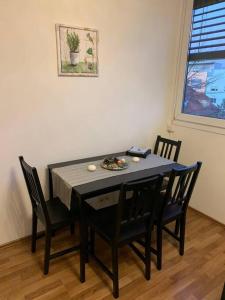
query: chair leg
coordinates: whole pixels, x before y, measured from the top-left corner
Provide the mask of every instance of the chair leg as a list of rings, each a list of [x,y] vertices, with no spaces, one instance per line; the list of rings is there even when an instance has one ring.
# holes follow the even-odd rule
[[[160,270],[161,270],[162,266],[162,229],[161,225],[157,225],[157,269]]]
[[[151,233],[146,233],[145,246],[145,276],[146,280],[150,280],[151,274]]]
[[[70,226],[70,231],[71,235],[74,235],[75,231],[75,223],[72,223]]]
[[[32,220],[32,237],[31,250],[33,254],[36,250],[36,246],[37,234],[37,217],[35,213],[33,211]]]
[[[47,230],[46,229],[45,244],[45,249],[44,266],[44,273],[45,275],[48,274],[49,270],[50,255],[51,243],[51,235],[52,237],[51,231]]]
[[[180,225],[180,219],[179,217],[176,221],[175,226],[175,233],[174,231],[175,235],[179,236],[177,235],[179,235]]]
[[[95,232],[93,228],[91,226],[90,231],[90,253],[94,255],[95,253]]]
[[[182,257],[184,255],[184,251],[185,235],[185,231],[186,219],[184,215],[182,218],[181,216],[180,223],[180,242],[179,253]]]
[[[118,248],[114,246],[112,246],[112,265],[113,281],[113,294],[114,298],[118,298],[119,296],[119,288],[118,271]]]

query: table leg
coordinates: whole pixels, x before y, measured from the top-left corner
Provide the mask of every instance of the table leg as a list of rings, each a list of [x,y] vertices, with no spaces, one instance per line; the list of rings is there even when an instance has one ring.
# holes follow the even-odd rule
[[[87,231],[86,218],[85,216],[83,199],[79,196],[80,215],[80,282],[85,282],[85,266],[87,255],[86,256],[87,244]]]

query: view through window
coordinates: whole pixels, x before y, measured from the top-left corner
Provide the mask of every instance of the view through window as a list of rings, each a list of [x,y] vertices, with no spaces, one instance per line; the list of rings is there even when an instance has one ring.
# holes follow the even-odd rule
[[[225,1],[213,0],[194,0],[194,6],[193,13],[192,28],[189,46],[188,59],[185,88],[182,109],[182,113],[221,119],[225,119]]]

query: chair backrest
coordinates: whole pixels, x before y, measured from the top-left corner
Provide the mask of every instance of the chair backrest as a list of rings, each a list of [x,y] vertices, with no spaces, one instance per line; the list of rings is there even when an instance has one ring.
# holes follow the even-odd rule
[[[182,142],[178,140],[179,141],[175,141],[170,139],[164,138],[159,135],[158,134],[156,141],[153,153],[161,156],[162,157],[169,159],[171,159],[176,162],[177,162],[180,150],[181,144]]]
[[[32,167],[25,162],[23,157],[19,155],[19,158],[21,166],[25,180],[27,188],[30,198],[32,206],[33,209],[38,216],[41,220],[43,222],[47,225],[50,224],[50,220],[47,208],[42,189],[40,183],[36,168]]]
[[[129,226],[135,226],[137,224],[144,223],[149,231],[153,223],[155,214],[157,198],[160,192],[160,189],[162,184],[163,176],[158,175],[153,177],[142,180],[134,181],[129,183],[125,183],[121,185],[119,200],[117,207],[117,213],[115,221],[115,233],[114,240],[118,239],[122,229],[125,227],[129,230]]]
[[[178,169],[173,169],[171,173],[170,172],[169,180],[165,193],[163,197],[163,203],[160,214],[163,215],[164,212],[167,206],[172,205],[180,205],[184,213],[187,209],[188,205],[191,198],[192,193],[194,189],[196,182],[202,163],[203,162],[197,162],[196,164],[186,167],[181,167]]]

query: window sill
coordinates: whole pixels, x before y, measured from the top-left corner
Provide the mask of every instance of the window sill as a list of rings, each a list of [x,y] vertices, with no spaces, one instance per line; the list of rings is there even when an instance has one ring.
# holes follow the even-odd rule
[[[172,125],[175,126],[183,127],[201,131],[208,132],[221,135],[225,135],[225,120],[217,120],[219,119],[212,120],[212,118],[203,117],[181,114],[178,116],[176,116],[172,122]]]

